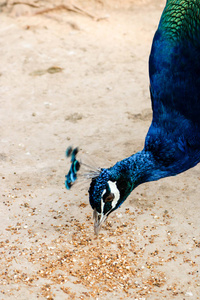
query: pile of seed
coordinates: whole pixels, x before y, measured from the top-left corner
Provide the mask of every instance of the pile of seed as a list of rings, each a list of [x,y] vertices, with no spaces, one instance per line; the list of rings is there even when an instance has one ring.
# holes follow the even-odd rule
[[[42,236],[38,237],[32,228],[22,222],[18,222],[13,226],[9,225],[5,230],[10,233],[10,239],[0,240],[0,253],[1,265],[0,282],[2,295],[13,295],[23,287],[33,288],[33,293],[37,292],[37,296],[52,300],[59,293],[67,294],[68,299],[85,299],[89,298],[102,299],[106,296],[133,299],[148,299],[149,295],[165,295],[166,290],[170,297],[184,294],[179,283],[168,283],[169,279],[163,271],[163,266],[175,262],[188,265],[190,269],[190,277],[197,289],[200,285],[198,274],[199,249],[200,241],[193,239],[192,250],[196,256],[196,261],[192,259],[189,252],[181,251],[181,238],[175,241],[173,239],[173,232],[166,229],[173,218],[166,210],[159,217],[153,213],[150,208],[132,210],[126,209],[123,215],[119,214],[113,215],[105,224],[98,238],[93,235],[93,221],[90,215],[85,214],[86,221],[82,223],[74,218],[68,223],[64,224],[61,211],[51,210],[52,218],[51,228],[53,232],[53,238],[45,242],[48,233],[44,230]],[[27,235],[27,246],[23,245],[20,238],[23,234]],[[35,211],[26,203],[22,209],[30,210],[34,215]],[[143,226],[137,226],[139,218],[142,218]],[[144,218],[148,216],[151,221],[150,225]],[[84,210],[87,205],[80,205],[80,209]],[[163,240],[160,244],[161,233]]]

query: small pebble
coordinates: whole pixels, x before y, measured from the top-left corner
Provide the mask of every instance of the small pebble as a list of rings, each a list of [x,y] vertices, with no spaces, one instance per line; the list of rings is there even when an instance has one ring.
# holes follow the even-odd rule
[[[189,296],[192,297],[193,295],[193,293],[191,292],[187,292],[186,291],[185,296]]]

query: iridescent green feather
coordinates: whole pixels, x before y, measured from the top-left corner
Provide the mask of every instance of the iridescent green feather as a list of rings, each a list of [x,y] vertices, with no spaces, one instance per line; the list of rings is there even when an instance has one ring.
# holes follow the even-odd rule
[[[165,8],[162,15],[160,23],[159,28],[165,32],[165,36],[173,40],[178,40],[189,39],[194,41],[196,40],[199,44],[200,33],[199,35],[200,29],[200,0],[168,0]]]

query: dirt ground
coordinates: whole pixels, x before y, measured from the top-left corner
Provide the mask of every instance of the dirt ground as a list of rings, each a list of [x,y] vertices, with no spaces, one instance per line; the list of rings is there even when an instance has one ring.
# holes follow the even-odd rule
[[[0,299],[18,299],[22,300],[47,299],[138,299],[142,300],[177,299],[200,299],[200,203],[199,199],[200,187],[200,165],[178,176],[142,185],[131,194],[122,207],[110,216],[102,229],[98,238],[94,236],[92,213],[88,200],[88,192],[89,182],[77,184],[71,191],[67,191],[64,185],[65,175],[68,171],[69,163],[65,157],[65,150],[70,145],[77,146],[100,167],[108,167],[120,160],[142,149],[146,133],[151,121],[151,105],[149,95],[148,58],[152,41],[165,1],[161,0],[127,1],[106,1],[79,1],[61,9],[58,1],[27,1],[29,5],[0,1],[0,53],[1,57],[0,72],[0,130],[0,179],[1,183],[0,200],[0,263]]]

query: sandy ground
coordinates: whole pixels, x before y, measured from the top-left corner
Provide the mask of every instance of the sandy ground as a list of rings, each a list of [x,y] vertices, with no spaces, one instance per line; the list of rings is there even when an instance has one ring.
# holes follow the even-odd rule
[[[0,299],[125,299],[200,299],[200,228],[200,203],[199,199],[200,165],[178,176],[142,185],[136,189],[117,212],[112,214],[102,229],[99,238],[94,237],[92,211],[88,202],[88,183],[76,185],[71,191],[66,191],[63,183],[70,164],[65,157],[65,151],[68,145],[80,146],[82,154],[86,153],[99,167],[107,167],[124,158],[142,149],[145,136],[151,121],[151,107],[148,88],[148,59],[153,35],[156,29],[165,1],[155,0],[153,1],[109,2],[82,2],[82,7],[97,17],[107,17],[98,21],[89,17],[65,10],[58,10],[35,16],[30,15],[34,7],[17,5],[12,9],[7,10],[3,5],[0,15],[0,54],[1,58],[0,71],[0,124],[1,128],[0,169],[1,190],[0,195],[0,263]],[[28,11],[29,15],[22,16],[24,9]],[[45,3],[34,1],[39,5]]]

